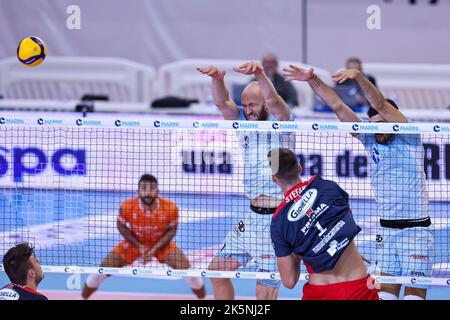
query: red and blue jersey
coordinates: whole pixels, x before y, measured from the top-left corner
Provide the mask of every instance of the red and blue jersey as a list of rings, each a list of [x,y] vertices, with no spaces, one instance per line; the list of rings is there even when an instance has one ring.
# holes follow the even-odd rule
[[[0,289],[0,300],[49,300],[45,296],[38,292],[28,287],[11,283],[6,286]]]
[[[314,176],[309,181],[298,184],[285,193],[284,201],[273,215],[271,226],[271,235],[274,248],[277,257],[284,257],[294,253],[301,256],[307,268],[309,273],[317,273],[333,269],[346,247],[361,230],[354,220],[350,208],[348,195],[337,183]]]

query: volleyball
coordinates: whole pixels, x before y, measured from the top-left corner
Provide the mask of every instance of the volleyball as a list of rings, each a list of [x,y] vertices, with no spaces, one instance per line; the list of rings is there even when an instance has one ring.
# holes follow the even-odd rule
[[[27,66],[32,67],[36,66],[42,63],[46,56],[46,48],[45,44],[41,39],[37,37],[32,36],[23,39],[20,42],[17,49],[17,56],[20,62]]]

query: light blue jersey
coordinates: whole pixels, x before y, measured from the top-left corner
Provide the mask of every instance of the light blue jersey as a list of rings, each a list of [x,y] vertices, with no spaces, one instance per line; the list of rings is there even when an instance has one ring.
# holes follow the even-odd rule
[[[281,190],[272,180],[272,172],[267,158],[268,152],[275,148],[288,148],[293,150],[295,146],[295,133],[279,132],[238,131],[237,135],[243,147],[244,163],[244,188],[247,195],[250,199],[254,199],[262,195],[270,196],[270,197],[282,199],[283,195]],[[240,113],[238,120],[246,120],[242,107],[238,107]],[[270,114],[267,121],[278,121]],[[292,113],[291,114],[290,122],[294,120]]]
[[[373,134],[360,134],[356,136],[363,144],[369,155],[370,169],[370,175],[372,186],[381,218],[387,220],[410,219],[419,219],[428,217],[428,194],[426,188],[426,183],[424,169],[424,151],[420,134],[395,134],[392,140],[385,144],[381,144],[377,143]]]

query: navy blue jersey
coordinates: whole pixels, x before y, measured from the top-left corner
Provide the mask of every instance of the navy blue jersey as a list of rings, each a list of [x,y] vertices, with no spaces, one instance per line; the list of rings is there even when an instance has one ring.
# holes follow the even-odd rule
[[[300,255],[308,269],[309,273],[321,272],[333,269],[346,247],[361,230],[354,220],[349,204],[348,195],[337,183],[315,176],[307,182],[300,183],[285,193],[285,200],[273,215],[271,226],[271,235],[275,251],[277,257],[289,256],[293,253]]]
[[[1,289],[0,290],[0,300],[49,300],[45,296],[34,290],[30,288],[14,284],[11,283]]]

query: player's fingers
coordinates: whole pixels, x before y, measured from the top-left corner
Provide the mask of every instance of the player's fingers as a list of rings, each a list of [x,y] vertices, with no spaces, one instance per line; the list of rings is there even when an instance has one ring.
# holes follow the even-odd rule
[[[298,72],[303,72],[304,70],[303,68],[293,65],[289,65],[289,67],[290,67],[294,70]]]

